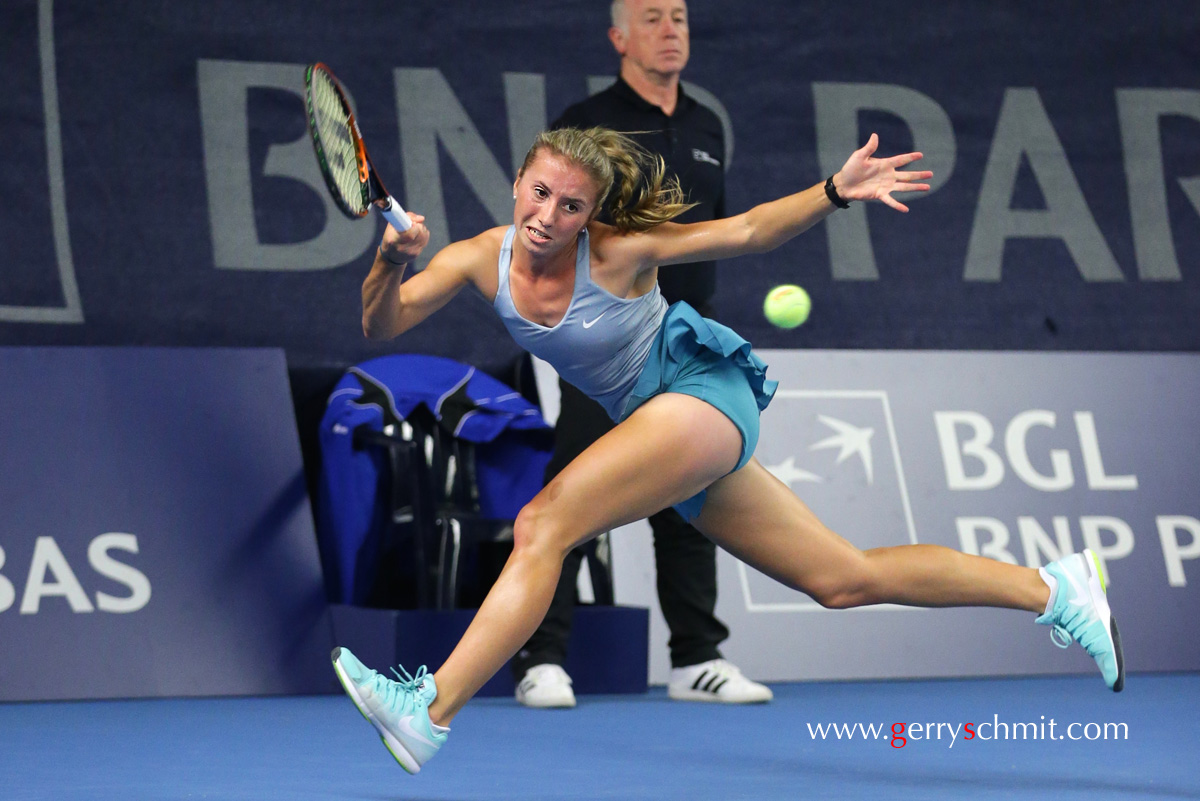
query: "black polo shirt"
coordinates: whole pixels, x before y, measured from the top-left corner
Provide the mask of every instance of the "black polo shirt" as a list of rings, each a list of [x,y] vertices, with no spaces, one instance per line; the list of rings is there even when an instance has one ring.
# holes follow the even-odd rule
[[[722,126],[716,114],[684,93],[681,85],[674,113],[668,117],[660,107],[645,100],[618,76],[615,83],[605,90],[567,108],[551,127],[587,127],[600,126],[627,133],[647,150],[662,156],[668,172],[677,176],[687,201],[699,204],[675,219],[680,222],[696,222],[724,217],[724,135]],[[703,313],[710,314],[709,302],[715,292],[716,263],[710,261],[661,267],[659,271],[659,285],[668,303],[684,300]],[[600,219],[609,221],[605,213]]]

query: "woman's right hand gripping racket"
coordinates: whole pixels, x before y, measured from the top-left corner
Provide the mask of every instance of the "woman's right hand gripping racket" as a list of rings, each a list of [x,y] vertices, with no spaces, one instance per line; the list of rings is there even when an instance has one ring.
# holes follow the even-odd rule
[[[361,218],[368,214],[370,206],[374,205],[397,231],[407,231],[413,223],[400,205],[388,193],[376,172],[364,144],[356,121],[340,83],[327,66],[319,62],[307,67],[305,96],[310,130],[319,167],[336,204],[350,218]]]

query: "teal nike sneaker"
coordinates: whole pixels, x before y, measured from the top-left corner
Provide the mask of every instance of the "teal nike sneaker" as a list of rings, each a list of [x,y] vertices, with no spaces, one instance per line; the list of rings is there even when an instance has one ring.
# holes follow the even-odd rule
[[[434,678],[423,665],[412,677],[401,667],[399,672],[393,671],[399,680],[391,680],[362,664],[347,648],[337,647],[331,652],[334,669],[344,689],[364,717],[375,727],[388,750],[404,769],[411,774],[418,773],[422,765],[434,756],[447,739],[449,729],[432,723],[427,709],[437,694]]]
[[[1123,689],[1125,677],[1123,657],[1118,629],[1107,601],[1103,572],[1097,555],[1089,548],[1080,553],[1073,554],[1039,569],[1044,577],[1048,574],[1057,580],[1049,610],[1035,620],[1038,624],[1054,626],[1051,637],[1059,647],[1065,648],[1076,640],[1096,662],[1107,685],[1116,693]]]

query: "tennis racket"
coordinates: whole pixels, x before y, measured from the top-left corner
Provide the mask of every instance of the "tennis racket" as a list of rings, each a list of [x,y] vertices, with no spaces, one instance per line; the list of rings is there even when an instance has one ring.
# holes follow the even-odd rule
[[[373,204],[395,229],[405,231],[412,227],[412,222],[400,205],[388,193],[377,173],[366,149],[356,120],[341,85],[328,66],[319,62],[307,67],[305,97],[310,131],[319,167],[336,205],[351,219],[365,217]]]

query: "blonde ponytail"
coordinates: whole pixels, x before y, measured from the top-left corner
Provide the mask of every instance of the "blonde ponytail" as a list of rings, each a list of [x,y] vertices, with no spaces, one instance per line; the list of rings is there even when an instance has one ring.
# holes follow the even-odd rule
[[[520,170],[522,174],[542,150],[564,157],[585,170],[600,188],[598,204],[608,207],[614,225],[620,232],[643,232],[668,221],[696,205],[686,201],[676,178],[665,178],[665,165],[661,157],[650,153],[627,136],[608,129],[596,127],[587,129],[565,128],[539,133]]]

